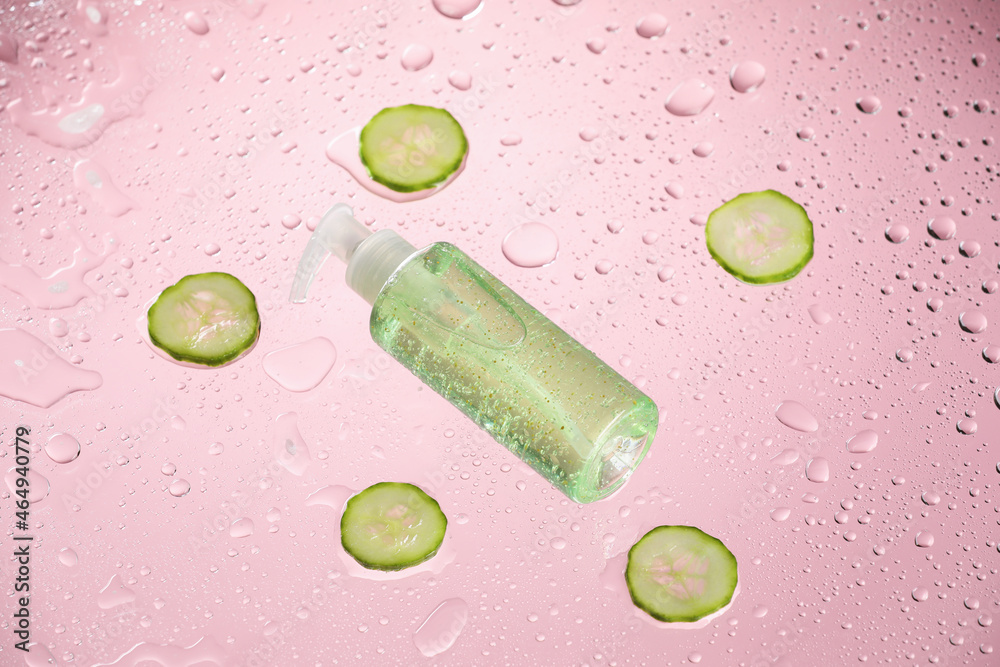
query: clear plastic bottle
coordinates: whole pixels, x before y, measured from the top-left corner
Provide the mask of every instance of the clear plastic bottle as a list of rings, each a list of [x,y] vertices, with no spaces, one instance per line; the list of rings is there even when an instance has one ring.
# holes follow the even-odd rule
[[[304,302],[311,281],[331,252],[347,263],[346,283],[373,305],[369,328],[376,343],[574,501],[585,503],[605,498],[621,487],[648,451],[658,424],[658,410],[652,400],[456,247],[440,241],[419,251],[391,230],[372,232],[355,220],[349,207],[341,203],[330,209],[318,225],[301,260],[292,290],[292,302]]]

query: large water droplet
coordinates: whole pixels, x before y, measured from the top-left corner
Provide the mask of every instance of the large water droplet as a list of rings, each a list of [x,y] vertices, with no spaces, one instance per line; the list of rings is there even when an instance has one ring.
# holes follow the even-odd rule
[[[466,625],[468,618],[468,605],[462,598],[453,598],[443,602],[433,610],[413,634],[414,643],[424,656],[431,657],[443,653],[452,647]]]
[[[60,550],[58,557],[62,564],[68,567],[74,567],[78,562],[78,554],[72,549],[67,547]]]
[[[798,460],[799,456],[798,452],[795,449],[787,448],[772,457],[771,461],[779,465],[789,465]]]
[[[918,587],[913,589],[911,595],[914,600],[918,602],[926,601],[929,597],[929,590],[923,587]]]
[[[941,240],[948,240],[954,238],[957,232],[957,226],[955,220],[947,216],[943,216],[932,219],[928,223],[927,228],[929,233],[935,238]]]
[[[919,531],[915,538],[915,544],[919,547],[925,548],[933,546],[934,542],[934,535],[927,531]]]
[[[814,432],[819,429],[819,424],[817,420],[809,411],[806,407],[796,401],[791,400],[787,400],[780,403],[776,411],[775,415],[780,422],[785,425],[796,430],[804,432]]]
[[[668,30],[668,22],[666,17],[658,13],[651,13],[638,20],[636,24],[636,31],[639,36],[649,39],[654,39],[663,35]]]
[[[828,312],[819,304],[814,304],[808,307],[808,312],[810,317],[816,324],[823,325],[828,324],[832,319],[832,315]]]
[[[206,35],[209,31],[209,24],[203,15],[199,12],[193,10],[186,13],[183,18],[186,25],[195,35]]]
[[[30,333],[19,329],[0,329],[0,395],[44,408],[51,406],[70,393],[82,390],[92,390],[100,387],[103,381],[99,373],[79,368],[65,361],[51,348]]]
[[[822,457],[815,457],[808,462],[806,469],[806,475],[809,480],[816,483],[824,483],[830,480],[830,465],[828,460]]]
[[[558,238],[553,230],[546,225],[536,222],[529,222],[516,227],[507,234],[502,243],[502,252],[507,259],[517,266],[528,268],[540,267],[553,262],[556,258],[559,246]]]
[[[191,490],[191,486],[189,482],[183,479],[177,479],[168,485],[168,492],[175,497],[183,497]]]
[[[858,109],[867,114],[876,114],[881,110],[882,104],[878,97],[872,95],[868,95],[860,98],[855,102]]]
[[[791,513],[791,509],[786,507],[779,507],[774,509],[770,511],[770,516],[772,520],[778,522],[782,522],[788,519]]]
[[[921,494],[921,499],[923,503],[929,506],[935,506],[939,504],[941,500],[941,496],[937,492],[933,491],[926,491]]]
[[[432,0],[432,4],[438,12],[447,17],[454,19],[468,19],[475,15],[482,6],[482,0]]]
[[[852,453],[868,453],[875,449],[878,443],[878,435],[873,429],[865,429],[856,434],[847,441],[847,450]]]
[[[272,351],[263,357],[262,364],[265,373],[285,389],[295,392],[309,391],[319,385],[333,367],[337,356],[336,350],[332,342],[326,338],[320,336],[307,341]]]
[[[254,531],[254,523],[249,517],[243,517],[236,520],[230,525],[230,536],[236,538],[243,538],[252,535]]]
[[[74,460],[79,456],[81,449],[80,443],[73,436],[63,433],[57,433],[50,438],[45,446],[45,452],[51,459],[57,463],[63,464],[68,463]]]
[[[956,428],[959,432],[965,435],[970,435],[975,434],[978,430],[978,423],[972,419],[962,419],[957,422]]]
[[[977,334],[986,330],[988,323],[985,314],[980,311],[965,311],[960,314],[959,321],[961,328],[967,332]]]
[[[766,71],[765,67],[761,63],[754,61],[745,61],[734,66],[730,73],[730,81],[734,90],[741,93],[747,93],[752,92],[762,85],[765,79]]]
[[[401,63],[404,69],[408,71],[418,71],[427,67],[433,60],[433,53],[432,49],[422,44],[412,44],[406,47],[401,58]]]
[[[898,223],[886,227],[885,234],[886,238],[891,242],[897,244],[905,242],[909,237],[910,232],[909,228],[905,225]]]
[[[135,601],[137,596],[134,591],[126,587],[117,573],[109,581],[107,585],[100,591],[97,597],[98,606],[102,609],[110,609],[117,606]]]
[[[665,106],[670,113],[677,116],[691,116],[699,114],[714,100],[715,90],[699,79],[692,78],[680,83],[668,96]]]
[[[982,352],[983,358],[990,363],[996,363],[1000,362],[1000,345],[991,345],[993,344],[985,346]]]

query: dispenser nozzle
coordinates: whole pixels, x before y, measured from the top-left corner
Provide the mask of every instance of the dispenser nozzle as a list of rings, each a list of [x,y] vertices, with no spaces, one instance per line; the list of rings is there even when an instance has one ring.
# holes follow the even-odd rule
[[[354,218],[351,207],[339,202],[329,209],[318,224],[308,243],[297,268],[291,291],[290,300],[294,303],[304,302],[312,282],[329,255],[334,254],[344,262],[349,262],[358,246],[372,233],[368,228]]]

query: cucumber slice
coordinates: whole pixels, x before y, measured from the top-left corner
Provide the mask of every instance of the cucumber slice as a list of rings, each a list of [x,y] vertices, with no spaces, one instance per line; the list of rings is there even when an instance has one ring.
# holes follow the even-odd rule
[[[630,594],[635,605],[642,609],[655,619],[665,622],[694,622],[721,609],[731,602],[738,581],[737,560],[721,541],[692,526],[668,525],[652,529],[630,549],[625,575]]]
[[[369,487],[348,500],[341,521],[341,538],[344,549],[364,568],[387,571],[402,570],[419,564],[433,557],[442,543],[447,525],[447,519],[436,501],[415,485],[405,483],[383,482]]]
[[[147,313],[149,339],[158,347],[175,359],[211,367],[220,366],[236,359],[253,347],[259,335],[260,323],[254,295],[242,282],[230,274],[219,272],[188,275],[163,291]]]
[[[468,151],[468,143],[461,126],[448,111],[438,108],[412,104],[384,109],[374,116],[360,132],[360,158],[372,179],[397,192],[413,192],[431,188],[447,180],[462,164]]]
[[[748,283],[761,284],[785,281],[797,275],[813,256],[813,226],[803,207],[784,195],[774,190],[741,194],[710,213],[705,231],[707,247],[712,257],[728,272],[738,279]]]

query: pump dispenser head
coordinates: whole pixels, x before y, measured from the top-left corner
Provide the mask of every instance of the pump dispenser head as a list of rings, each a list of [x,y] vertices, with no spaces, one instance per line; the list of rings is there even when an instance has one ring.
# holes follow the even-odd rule
[[[298,265],[291,291],[291,302],[300,303],[305,301],[310,285],[329,255],[333,254],[348,264],[346,280],[351,288],[372,304],[386,282],[395,270],[416,252],[416,248],[391,230],[384,229],[373,233],[354,217],[351,207],[340,202],[329,209],[318,224],[309,241]]]

